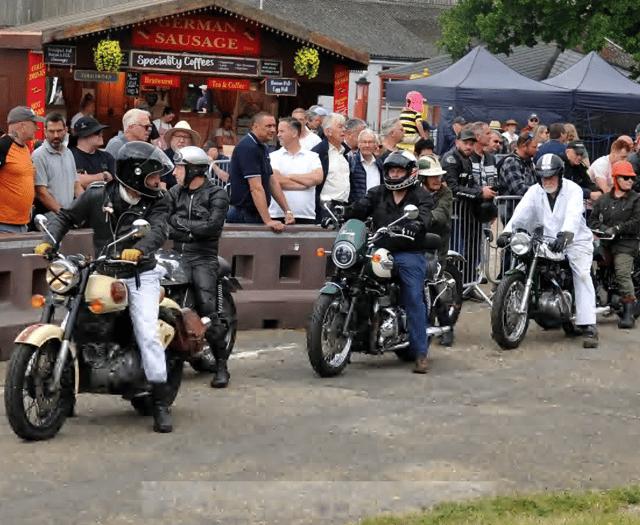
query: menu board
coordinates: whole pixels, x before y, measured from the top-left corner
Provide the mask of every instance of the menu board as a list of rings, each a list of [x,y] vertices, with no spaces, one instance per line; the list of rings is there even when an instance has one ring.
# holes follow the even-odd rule
[[[72,46],[46,46],[44,49],[44,63],[59,65],[76,65],[76,47]]]
[[[273,60],[266,60],[262,59],[260,65],[260,75],[270,77],[278,77],[282,75],[282,65],[281,61]]]
[[[248,58],[232,58],[209,55],[201,55],[170,53],[163,53],[140,51],[133,50],[131,54],[130,67],[134,68],[149,69],[156,71],[164,71],[179,72],[183,71],[207,74],[214,73],[253,76],[257,76],[259,60]]]
[[[126,72],[125,91],[125,96],[130,97],[138,97],[140,93],[140,74],[133,72]]]
[[[265,90],[266,94],[274,95],[293,96],[297,96],[297,87],[296,80],[291,78],[265,78]]]

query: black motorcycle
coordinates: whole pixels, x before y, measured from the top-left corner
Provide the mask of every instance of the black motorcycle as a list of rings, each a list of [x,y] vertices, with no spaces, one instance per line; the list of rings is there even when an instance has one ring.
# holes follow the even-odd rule
[[[307,333],[307,352],[311,366],[322,378],[340,374],[349,362],[350,352],[356,352],[377,355],[393,351],[401,360],[412,360],[416,358],[410,353],[406,314],[400,300],[400,284],[391,254],[385,248],[375,248],[375,242],[383,236],[403,236],[390,228],[404,219],[414,220],[418,214],[417,206],[407,205],[403,217],[371,234],[363,221],[352,219],[344,222],[337,235],[331,252],[318,251],[318,255],[330,254],[336,269],[331,281],[324,285],[313,309]],[[427,277],[424,288],[431,326],[427,331],[429,336],[434,337],[451,330],[458,317],[462,291],[462,276],[454,264],[455,253],[444,268],[440,268],[436,253],[440,243],[440,236],[427,233]],[[337,227],[343,223],[324,205]]]
[[[231,354],[236,338],[238,322],[236,308],[232,293],[242,289],[242,287],[236,278],[232,276],[231,267],[225,259],[218,255],[219,274],[218,272],[216,307],[224,335],[225,343],[228,351],[227,355]],[[159,264],[165,268],[167,272],[161,284],[165,288],[166,296],[174,301],[183,308],[194,308],[193,292],[192,285],[185,275],[181,262],[181,257],[179,253],[160,250],[156,256]],[[206,340],[202,351],[190,358],[189,363],[197,372],[216,372],[216,361]]]

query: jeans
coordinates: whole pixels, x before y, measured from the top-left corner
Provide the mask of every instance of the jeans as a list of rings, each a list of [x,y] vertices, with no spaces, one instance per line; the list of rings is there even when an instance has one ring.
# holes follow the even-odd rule
[[[253,212],[243,208],[239,208],[235,206],[230,206],[227,215],[226,223],[231,223],[256,224],[263,224],[262,218],[260,216],[257,212]]]
[[[426,332],[428,326],[427,315],[427,308],[424,298],[424,283],[426,276],[426,257],[424,253],[408,252],[396,252],[392,253],[400,278],[401,298],[406,312],[407,318],[410,347],[416,357],[429,355],[429,342]]]
[[[21,225],[4,223],[0,223],[0,233],[27,233],[27,225]]]

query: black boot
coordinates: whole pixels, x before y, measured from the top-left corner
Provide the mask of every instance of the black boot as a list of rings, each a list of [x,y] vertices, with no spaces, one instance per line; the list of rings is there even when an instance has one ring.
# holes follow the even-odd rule
[[[619,320],[618,327],[621,329],[631,329],[635,327],[635,323],[634,312],[636,308],[635,300],[627,298],[625,298],[622,303],[623,307],[623,313],[621,319]]]
[[[167,401],[167,383],[156,383],[152,385],[153,409],[153,416],[154,422],[153,431],[161,433],[168,433],[172,432],[172,424],[169,407]]]
[[[215,374],[211,382],[211,386],[214,388],[227,388],[230,378],[227,365],[227,359],[217,359],[216,363],[217,365],[217,369]]]
[[[444,333],[442,335],[439,342],[440,346],[449,347],[451,347],[454,339],[453,331],[451,328],[451,330]]]
[[[595,325],[582,325],[583,348],[598,348],[598,334],[597,329]]]

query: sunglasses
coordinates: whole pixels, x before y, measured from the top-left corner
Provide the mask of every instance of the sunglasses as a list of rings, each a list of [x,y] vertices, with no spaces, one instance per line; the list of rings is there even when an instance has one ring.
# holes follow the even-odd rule
[[[152,130],[153,126],[149,124],[147,125],[135,124],[143,128],[148,131]]]
[[[531,118],[533,119],[529,119],[529,121],[534,122],[539,122],[539,119],[537,118]]]
[[[635,177],[636,176],[626,175],[620,175],[619,178],[624,180],[625,181],[630,181],[634,179]]]

